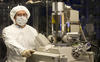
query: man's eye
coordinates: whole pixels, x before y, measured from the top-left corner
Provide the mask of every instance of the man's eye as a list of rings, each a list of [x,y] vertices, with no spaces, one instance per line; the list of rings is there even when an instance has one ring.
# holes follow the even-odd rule
[[[23,16],[27,16],[27,14],[23,14]]]
[[[21,16],[21,14],[16,15],[19,16]]]

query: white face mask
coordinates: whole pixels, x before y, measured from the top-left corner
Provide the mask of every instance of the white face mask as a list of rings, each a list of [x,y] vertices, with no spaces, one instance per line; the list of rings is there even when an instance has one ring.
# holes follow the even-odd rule
[[[27,23],[28,19],[24,16],[17,16],[16,19],[16,23],[21,26],[23,26]]]

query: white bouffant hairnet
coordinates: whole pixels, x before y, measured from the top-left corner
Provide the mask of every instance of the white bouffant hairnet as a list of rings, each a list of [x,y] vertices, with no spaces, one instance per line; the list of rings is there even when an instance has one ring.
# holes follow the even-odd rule
[[[27,16],[29,20],[30,14],[30,13],[28,9],[24,6],[19,5],[17,6],[16,6],[13,8],[12,9],[10,12],[10,16],[12,21],[13,21],[14,24],[15,22],[14,17],[18,11],[23,10],[27,13]]]

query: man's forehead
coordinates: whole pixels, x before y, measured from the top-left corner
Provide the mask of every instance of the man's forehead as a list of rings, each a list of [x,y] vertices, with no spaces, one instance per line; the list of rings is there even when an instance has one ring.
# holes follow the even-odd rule
[[[19,10],[21,11],[17,11],[16,14],[22,13],[26,13],[25,10]]]

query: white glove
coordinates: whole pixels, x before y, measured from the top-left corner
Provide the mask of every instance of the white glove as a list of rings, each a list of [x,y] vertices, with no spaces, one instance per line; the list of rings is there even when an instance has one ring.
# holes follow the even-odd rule
[[[20,54],[24,57],[29,57],[36,51],[34,50],[25,50]]]

